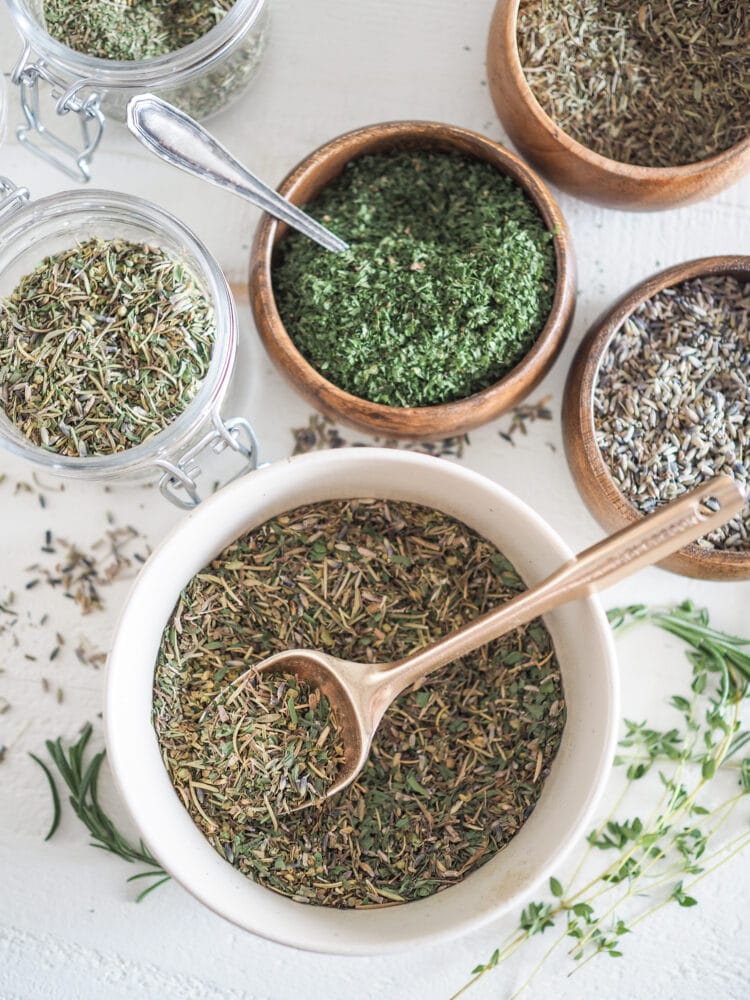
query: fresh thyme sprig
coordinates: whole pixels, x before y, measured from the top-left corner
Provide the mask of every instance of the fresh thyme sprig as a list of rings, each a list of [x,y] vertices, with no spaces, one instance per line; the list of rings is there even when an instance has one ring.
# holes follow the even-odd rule
[[[521,914],[518,927],[486,961],[472,969],[471,979],[453,996],[455,1000],[491,970],[512,958],[530,939],[554,927],[559,933],[514,997],[523,992],[552,953],[567,940],[575,972],[597,955],[622,956],[623,940],[637,925],[671,902],[686,908],[698,904],[693,892],[700,881],[750,844],[750,833],[743,832],[716,845],[716,836],[750,790],[750,757],[739,754],[750,742],[750,733],[740,728],[740,702],[747,696],[750,683],[750,640],[730,635],[711,627],[707,611],[687,601],[673,607],[634,605],[609,611],[609,620],[616,634],[638,624],[650,623],[680,638],[689,647],[685,654],[693,669],[688,692],[672,696],[669,705],[681,716],[678,725],[661,731],[643,722],[624,720],[625,732],[615,764],[625,769],[625,782],[612,813],[587,837],[587,846],[567,885],[552,877],[549,884],[550,899],[530,903]],[[652,770],[659,779],[660,793],[649,817],[618,816],[629,791]],[[718,774],[734,774],[740,788],[717,805],[703,803]],[[580,885],[582,868],[595,851],[609,852],[611,858],[603,869]]]
[[[92,846],[111,852],[126,861],[147,865],[147,869],[128,878],[128,882],[147,878],[155,880],[135,898],[138,902],[171,877],[161,868],[141,839],[137,847],[131,844],[117,829],[98,801],[98,781],[101,767],[105,757],[105,751],[97,752],[85,766],[83,756],[92,733],[92,725],[86,723],[78,740],[66,749],[61,738],[46,741],[46,748],[53,763],[70,792],[69,801],[75,813],[94,839]],[[29,754],[45,773],[51,789],[53,804],[53,820],[45,840],[49,840],[58,828],[61,815],[60,798],[54,776],[47,764],[34,754]]]

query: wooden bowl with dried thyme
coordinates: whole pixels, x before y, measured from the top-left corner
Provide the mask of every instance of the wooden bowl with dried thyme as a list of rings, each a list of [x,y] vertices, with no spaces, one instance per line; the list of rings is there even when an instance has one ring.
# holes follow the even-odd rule
[[[325,415],[371,434],[404,439],[438,439],[459,434],[493,419],[521,401],[548,372],[565,340],[575,307],[575,264],[568,228],[549,190],[521,160],[493,141],[465,129],[436,123],[407,121],[376,125],[344,134],[315,151],[289,174],[278,191],[322,221],[352,246],[343,254],[328,254],[268,216],[261,221],[251,255],[250,290],[256,325],[271,359],[297,390]]]
[[[563,434],[568,461],[581,495],[600,524],[610,531],[626,526],[713,475],[726,472],[746,487],[750,480],[750,364],[750,256],[717,256],[686,262],[661,271],[634,287],[593,325],[582,342],[569,373],[563,405]],[[750,578],[750,509],[720,530],[663,561],[663,568],[699,579],[734,580]]]
[[[614,0],[497,0],[488,40],[488,83],[497,112],[512,140],[524,156],[559,187],[583,199],[618,208],[655,211],[702,200],[729,186],[750,170],[750,7],[732,0],[689,0],[676,6],[668,0],[626,3]]]

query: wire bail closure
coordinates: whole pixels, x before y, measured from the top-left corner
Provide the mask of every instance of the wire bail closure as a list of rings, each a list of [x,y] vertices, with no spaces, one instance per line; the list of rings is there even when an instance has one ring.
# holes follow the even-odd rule
[[[93,90],[86,98],[79,96],[82,90],[94,86],[91,80],[82,80],[67,88],[47,67],[44,61],[31,62],[32,49],[28,41],[10,78],[19,90],[20,101],[26,124],[19,125],[16,131],[17,139],[35,154],[64,173],[68,177],[79,182],[89,182],[91,174],[91,161],[103,135],[105,119],[100,107],[100,95]],[[79,148],[54,133],[44,123],[41,108],[39,84],[41,80],[49,85],[52,97],[56,100],[55,113],[62,117],[71,112],[79,118],[82,140]]]
[[[241,417],[225,420],[215,410],[212,418],[213,428],[199,441],[174,462],[164,459],[157,460],[155,464],[164,471],[159,483],[159,489],[165,498],[183,510],[193,510],[202,500],[196,481],[202,470],[197,457],[209,447],[215,454],[220,454],[228,448],[245,458],[245,464],[226,483],[232,482],[257,467],[258,445],[256,434],[248,421]]]
[[[16,186],[9,178],[0,176],[0,218],[11,213],[28,201],[30,197],[29,188]]]

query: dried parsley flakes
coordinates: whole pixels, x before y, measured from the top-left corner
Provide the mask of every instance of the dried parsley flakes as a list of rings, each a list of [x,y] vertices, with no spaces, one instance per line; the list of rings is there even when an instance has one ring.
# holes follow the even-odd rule
[[[554,298],[556,267],[552,237],[538,211],[517,183],[487,163],[450,153],[405,152],[364,156],[352,162],[306,209],[350,243],[350,250],[340,254],[326,252],[298,233],[289,233],[282,242],[273,273],[274,292],[281,317],[296,346],[315,369],[340,388],[373,402],[396,406],[424,406],[455,401],[485,389],[508,373],[530,350],[545,325]]]

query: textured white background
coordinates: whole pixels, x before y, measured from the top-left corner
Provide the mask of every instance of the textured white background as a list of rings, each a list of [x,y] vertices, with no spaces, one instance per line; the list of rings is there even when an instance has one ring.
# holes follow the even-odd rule
[[[19,605],[35,620],[48,610],[51,627],[65,631],[69,644],[55,663],[46,661],[54,642],[51,631],[20,626],[21,648],[0,634],[0,691],[13,705],[0,719],[0,742],[10,747],[0,769],[0,998],[20,998],[218,998],[347,1000],[352,997],[448,998],[514,925],[513,917],[446,946],[378,959],[346,959],[306,955],[245,935],[209,912],[172,882],[137,907],[124,880],[129,866],[88,846],[83,831],[68,811],[54,842],[42,843],[50,817],[49,792],[25,751],[39,751],[49,736],[72,737],[87,718],[98,723],[104,674],[78,664],[71,648],[83,635],[104,650],[127,585],[109,589],[106,613],[87,618],[49,589],[22,590],[47,528],[82,542],[99,537],[109,509],[156,541],[180,518],[152,491],[68,486],[64,494],[45,489],[48,505],[43,511],[32,493],[14,493],[14,481],[30,477],[27,469],[3,456],[0,465],[9,478],[0,485],[0,596],[20,587]],[[311,148],[350,127],[389,119],[419,117],[458,123],[503,140],[487,91],[483,56],[492,0],[275,0],[271,46],[256,87],[240,104],[212,124],[216,134],[265,178],[275,183]],[[496,436],[506,419],[475,433],[463,460],[526,498],[573,546],[583,546],[601,535],[576,494],[561,451],[559,409],[565,372],[587,325],[622,291],[658,267],[713,252],[749,251],[750,179],[701,206],[652,216],[608,212],[561,197],[579,256],[580,289],[575,327],[564,354],[535,398],[550,392],[556,420],[535,425],[515,449]],[[748,995],[750,955],[745,919],[750,873],[743,855],[701,885],[699,908],[668,907],[625,942],[625,958],[596,960],[570,980],[562,953],[552,957],[528,995],[535,997],[738,998]],[[95,166],[95,184],[145,196],[176,212],[208,243],[241,295],[256,211],[153,160],[122,131],[111,127]],[[309,411],[275,375],[257,343],[248,309],[243,305],[244,340],[238,404],[259,430],[265,461],[289,454],[292,427],[306,423]],[[660,633],[637,632],[620,644],[625,715],[665,720],[664,700],[687,680],[682,653]],[[635,600],[670,601],[690,596],[709,607],[716,624],[748,635],[750,584],[699,584],[653,570],[607,594],[606,605]],[[33,160],[11,138],[0,152],[0,170],[41,196],[67,186],[51,168]],[[540,957],[544,939],[517,962],[487,977],[469,996],[477,999],[509,997]],[[20,45],[4,10],[0,10],[0,70],[9,72]],[[129,823],[103,774],[106,802],[126,827]],[[43,675],[66,692],[62,706],[41,689]]]

